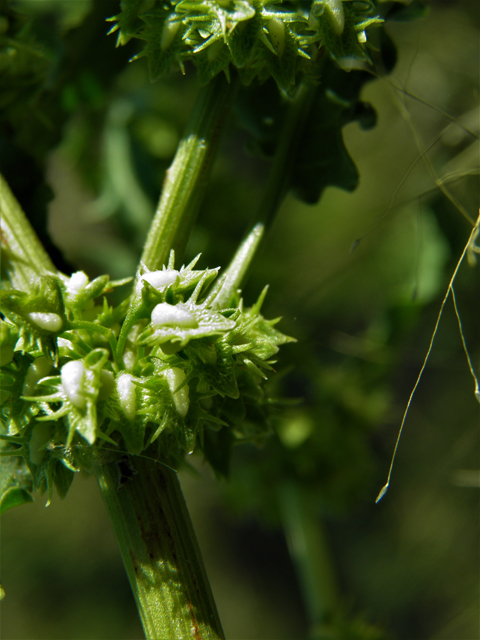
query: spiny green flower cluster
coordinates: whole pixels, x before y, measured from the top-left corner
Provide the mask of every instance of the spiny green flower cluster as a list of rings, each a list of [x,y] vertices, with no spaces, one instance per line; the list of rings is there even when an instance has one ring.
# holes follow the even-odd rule
[[[365,29],[383,21],[375,14],[375,4],[370,0],[294,0],[287,2],[280,0],[121,0],[122,12],[108,20],[116,22],[110,32],[119,31],[117,45],[123,45],[133,37],[143,40],[146,46],[135,58],[147,56],[152,80],[156,79],[177,63],[183,71],[185,60],[195,61],[201,83],[206,83],[221,71],[229,75],[230,66],[235,67],[244,83],[249,84],[255,77],[263,81],[271,75],[282,90],[289,92],[294,85],[298,70],[315,75],[315,65],[324,48],[336,59],[356,58],[367,59]]]
[[[276,321],[265,321],[260,312],[266,289],[253,307],[245,310],[237,292],[232,296],[230,308],[218,308],[220,286],[210,287],[219,269],[195,270],[196,261],[176,271],[172,256],[167,267],[153,273],[144,268],[138,273],[132,297],[116,307],[109,306],[105,294],[127,281],[112,282],[104,275],[90,282],[83,271],[69,277],[51,274],[41,278],[30,293],[8,289],[0,292],[0,307],[4,318],[0,325],[2,455],[21,457],[30,472],[34,489],[57,486],[61,495],[65,494],[76,470],[88,467],[108,450],[109,459],[120,458],[122,454],[146,454],[171,465],[177,465],[184,455],[200,449],[218,472],[225,471],[232,442],[250,439],[259,440],[268,433],[269,397],[264,385],[279,345],[292,340],[275,329]]]

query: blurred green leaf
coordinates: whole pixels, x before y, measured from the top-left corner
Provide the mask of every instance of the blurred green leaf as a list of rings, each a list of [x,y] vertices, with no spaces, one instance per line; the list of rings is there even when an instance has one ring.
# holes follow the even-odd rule
[[[363,85],[371,79],[370,73],[352,71],[349,75],[335,68],[333,64],[328,64],[325,68],[305,128],[291,180],[292,191],[297,197],[309,204],[315,204],[327,186],[336,186],[352,192],[358,184],[358,172],[343,142],[342,128],[350,122],[357,121],[363,129],[368,129],[374,126],[376,121],[376,114],[371,106],[359,100],[359,95]]]
[[[22,457],[1,457],[0,492],[0,514],[13,507],[33,501],[32,492],[32,481]],[[4,444],[0,440],[0,451],[4,449]]]
[[[25,504],[29,502],[33,502],[33,497],[31,493],[24,489],[17,487],[12,487],[6,491],[0,499],[0,514],[4,513],[8,509]]]
[[[395,2],[388,13],[388,21],[407,22],[424,17],[429,12],[429,8],[424,0],[413,0],[406,4],[399,2]]]

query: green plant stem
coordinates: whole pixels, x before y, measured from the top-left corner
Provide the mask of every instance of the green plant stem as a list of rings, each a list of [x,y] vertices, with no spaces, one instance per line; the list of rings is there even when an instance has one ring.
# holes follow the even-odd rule
[[[4,269],[13,287],[22,290],[29,290],[40,275],[47,273],[57,273],[56,269],[11,190],[4,177],[0,174],[0,227],[1,231],[0,244],[2,251],[2,270]]]
[[[307,612],[311,625],[312,637],[316,637],[318,632],[331,618],[338,606],[338,598],[334,572],[327,544],[320,519],[312,509],[299,487],[291,482],[285,482],[279,489],[279,499],[284,529],[292,558],[294,562],[302,591]]]
[[[211,167],[232,105],[238,82],[235,78],[230,84],[222,73],[201,89],[186,131],[180,143],[174,160],[167,173],[157,210],[148,234],[141,261],[149,270],[154,270],[166,263],[170,250],[174,249],[178,256],[183,251],[193,223],[205,193]]]
[[[215,286],[212,289],[210,296],[212,306],[219,308],[227,306],[232,296],[241,285],[243,281],[257,249],[264,235],[264,225],[261,223],[257,223],[238,248],[225,273]]]
[[[290,175],[295,162],[306,123],[316,90],[316,86],[305,81],[300,86],[295,96],[290,102],[282,127],[281,132],[261,202],[257,210],[251,229],[245,237],[225,273],[211,292],[217,294],[214,303],[218,308],[227,304],[235,288],[239,288],[244,282],[254,256],[257,251],[268,228],[273,221],[290,187]]]
[[[290,175],[297,159],[300,144],[310,110],[317,88],[314,84],[304,79],[299,87],[295,96],[290,101],[282,126],[281,132],[261,202],[255,218],[255,223],[262,222],[267,228],[272,222],[290,188]]]
[[[112,522],[135,598],[147,640],[222,640],[224,636],[207,576],[176,472],[169,468],[144,458],[129,459],[133,474],[119,489],[119,467],[114,463],[99,465],[95,469],[101,492]]]

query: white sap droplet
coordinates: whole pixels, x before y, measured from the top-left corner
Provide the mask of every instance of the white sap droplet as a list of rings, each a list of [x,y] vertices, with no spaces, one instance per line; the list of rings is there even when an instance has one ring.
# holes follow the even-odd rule
[[[151,272],[146,274],[142,276],[142,280],[146,281],[155,288],[159,290],[169,285],[174,284],[178,281],[179,277],[179,271],[171,269],[161,270]]]
[[[73,273],[69,280],[66,288],[67,292],[70,296],[75,296],[82,292],[83,292],[89,281],[88,277],[82,270],[77,272]]]
[[[40,379],[46,377],[51,372],[52,364],[48,358],[44,357],[41,357],[36,359],[33,363],[31,363],[27,371],[22,391],[22,395],[27,396],[31,396],[34,394],[36,385]]]
[[[61,368],[61,381],[63,389],[69,400],[73,405],[81,409],[85,408],[86,402],[86,397],[84,391],[84,377],[85,369],[83,361],[79,360],[75,360],[67,363]]]
[[[165,371],[164,374],[167,380],[170,391],[171,391],[177,412],[183,417],[185,417],[188,411],[189,405],[189,388],[186,383],[181,389],[177,389],[183,384],[186,376],[183,370],[174,367]]]
[[[194,328],[198,327],[198,323],[192,313],[187,309],[183,308],[180,304],[176,305],[171,305],[167,303],[159,303],[153,310],[151,316],[152,324],[156,326],[170,326],[184,328]]]
[[[62,319],[58,314],[50,312],[32,312],[28,314],[31,321],[35,324],[42,329],[53,332],[58,332],[61,328],[63,323]]]
[[[134,421],[136,410],[136,392],[135,385],[133,381],[133,376],[127,373],[124,373],[119,375],[116,382],[118,395],[120,400],[121,407],[128,419]]]

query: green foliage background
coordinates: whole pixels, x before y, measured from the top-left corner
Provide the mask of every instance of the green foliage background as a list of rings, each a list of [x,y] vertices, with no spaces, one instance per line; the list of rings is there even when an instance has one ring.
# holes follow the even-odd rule
[[[478,142],[479,15],[472,2],[431,2],[429,15],[415,22],[390,24],[387,30],[398,47],[399,59],[392,76],[366,84],[361,97],[377,109],[377,127],[365,132],[354,122],[343,129],[345,143],[359,170],[361,184],[353,194],[328,187],[318,205],[306,206],[290,196],[283,206],[245,289],[246,303],[253,303],[266,282],[271,283],[264,310],[266,317],[284,316],[280,329],[299,340],[281,353],[280,367],[293,366],[285,375],[285,393],[304,402],[279,415],[277,434],[260,450],[249,446],[236,449],[230,482],[215,483],[200,461],[194,461],[202,480],[184,473],[182,480],[227,637],[236,640],[298,639],[306,636],[308,626],[303,586],[296,575],[282,529],[289,531],[291,550],[298,548],[289,499],[295,490],[315,524],[318,542],[326,543],[333,576],[323,576],[349,616],[365,619],[362,637],[468,640],[479,637],[479,414],[451,303],[447,307],[431,358],[407,421],[388,495],[377,507],[373,502],[385,479],[401,416],[428,347],[439,306],[471,228],[456,208],[440,194],[420,155],[438,137],[428,154],[438,176],[458,171],[462,179],[447,185],[473,219],[479,207]],[[164,176],[197,92],[193,74],[173,75],[150,85],[145,61],[125,64],[135,49],[113,51],[114,39],[98,35],[99,49],[86,48],[84,67],[63,86],[61,127],[53,128],[59,144],[46,160],[48,185],[26,181],[39,166],[25,164],[21,149],[28,142],[29,128],[25,125],[15,150],[0,148],[1,165],[32,221],[41,227],[48,207],[48,229],[64,260],[94,276],[106,271],[116,278],[132,275]],[[140,638],[141,631],[113,535],[93,479],[78,478],[64,502],[57,500],[45,511],[43,498],[2,518],[2,583],[8,593],[2,605],[2,637],[7,639],[58,638]],[[235,126],[235,115],[185,259],[203,252],[201,267],[226,265],[260,200],[266,164],[244,154],[249,135]],[[35,28],[44,40],[54,20],[71,35],[69,47],[80,46],[75,29],[89,9],[89,1],[23,0],[17,7],[38,15]],[[455,286],[466,338],[474,365],[479,366],[479,269],[464,265]],[[106,16],[116,13],[117,3],[106,0],[94,4]],[[47,157],[36,140],[40,166]],[[383,629],[378,636],[366,630],[369,624]],[[351,254],[350,246],[373,227]],[[409,118],[421,140],[419,149]],[[45,150],[53,144],[45,133]]]

